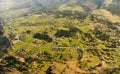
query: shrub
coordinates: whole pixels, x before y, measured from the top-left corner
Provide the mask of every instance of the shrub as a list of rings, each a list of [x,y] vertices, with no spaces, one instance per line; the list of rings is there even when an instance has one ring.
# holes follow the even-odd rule
[[[62,36],[66,37],[70,37],[71,36],[69,30],[58,30],[55,35],[57,37],[62,37]]]
[[[33,37],[34,38],[35,38],[47,41],[48,42],[52,42],[52,39],[49,35],[45,34],[35,33]]]

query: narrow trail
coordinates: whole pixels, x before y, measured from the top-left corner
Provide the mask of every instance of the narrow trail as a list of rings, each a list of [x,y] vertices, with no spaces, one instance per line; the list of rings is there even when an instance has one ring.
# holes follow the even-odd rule
[[[15,34],[16,38],[15,36],[16,40],[20,41],[19,37],[21,36],[19,34],[17,30],[16,32],[16,29],[12,26],[14,19],[9,19],[8,22],[8,28],[9,32]]]

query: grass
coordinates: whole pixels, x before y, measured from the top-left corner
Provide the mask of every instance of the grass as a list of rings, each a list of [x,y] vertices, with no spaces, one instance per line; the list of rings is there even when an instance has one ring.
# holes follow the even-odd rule
[[[102,49],[106,48],[105,45],[99,44],[98,43],[97,48]]]
[[[119,22],[120,22],[120,17],[116,15],[114,15],[108,11],[104,9],[99,9],[101,10],[94,10],[92,13],[92,14],[99,15],[99,18],[106,19],[114,23]]]
[[[73,7],[66,5],[61,5],[58,10],[62,11],[67,10],[74,11],[72,12],[76,11],[83,12],[85,10],[80,6],[73,6]]]
[[[89,27],[87,26],[81,26],[80,29],[81,29],[83,33],[88,33],[89,31]]]

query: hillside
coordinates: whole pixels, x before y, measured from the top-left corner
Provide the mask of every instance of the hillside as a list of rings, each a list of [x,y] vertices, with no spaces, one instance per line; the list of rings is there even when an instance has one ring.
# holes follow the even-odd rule
[[[120,27],[119,4],[119,0],[63,0],[25,0],[27,1],[19,0],[0,0],[0,74],[119,74],[120,72]]]

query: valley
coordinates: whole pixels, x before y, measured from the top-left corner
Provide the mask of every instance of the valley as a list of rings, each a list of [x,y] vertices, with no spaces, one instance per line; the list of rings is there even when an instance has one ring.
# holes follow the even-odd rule
[[[119,8],[119,0],[110,1],[108,0],[25,0],[27,1],[19,0],[12,0],[6,1],[0,0],[0,7],[0,18],[0,73],[3,74],[119,74],[120,72],[120,18],[119,11],[113,9],[115,8]]]

